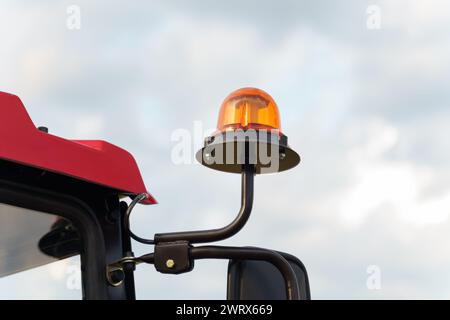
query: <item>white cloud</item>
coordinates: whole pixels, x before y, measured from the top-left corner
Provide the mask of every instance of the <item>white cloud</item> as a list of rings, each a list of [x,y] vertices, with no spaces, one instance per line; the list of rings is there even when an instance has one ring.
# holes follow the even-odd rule
[[[422,191],[437,173],[431,168],[421,167],[409,162],[392,160],[387,159],[386,154],[394,148],[398,140],[398,133],[395,127],[378,121],[368,124],[368,135],[364,137],[365,143],[351,150],[349,160],[352,164],[356,180],[352,186],[342,195],[340,212],[349,223],[359,223],[369,215],[386,210],[392,214],[392,218],[399,218],[405,221],[420,225],[432,223],[440,223],[448,218],[450,203],[450,189],[445,193],[439,196],[422,198]]]

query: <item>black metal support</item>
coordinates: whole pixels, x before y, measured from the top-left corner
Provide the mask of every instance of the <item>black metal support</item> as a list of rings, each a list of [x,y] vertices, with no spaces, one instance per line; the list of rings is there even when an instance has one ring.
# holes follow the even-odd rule
[[[107,198],[96,197],[93,195],[91,199],[86,199],[88,203],[96,213],[97,219],[101,228],[104,239],[105,247],[105,259],[108,264],[120,259],[130,251],[131,251],[131,247],[124,247],[124,235],[122,231],[121,206],[118,197],[114,196]],[[133,272],[130,276],[130,270],[124,270],[123,275],[123,279],[119,277],[115,282],[117,285],[107,285],[108,299],[113,300],[133,300],[135,296],[134,289],[134,283]]]
[[[258,260],[268,262],[275,266],[280,272],[284,278],[286,294],[289,300],[299,300],[301,296],[296,275],[289,262],[278,252],[266,249],[250,247],[232,247],[212,246],[192,247],[191,243],[197,243],[218,241],[231,237],[241,230],[248,220],[252,210],[254,194],[254,184],[255,166],[245,166],[242,173],[241,188],[241,207],[237,216],[229,225],[219,229],[169,233],[156,234],[154,240],[145,240],[149,243],[155,243],[155,252],[138,257],[124,258],[111,265],[110,266],[109,272],[113,272],[124,265],[124,262],[138,264],[143,263],[154,264],[157,271],[164,273],[174,274],[178,274],[192,271],[195,260],[202,259]],[[126,218],[124,225],[129,225]],[[128,218],[129,213],[124,217]]]
[[[220,241],[228,238],[236,234],[241,230],[248,220],[252,210],[254,193],[254,166],[249,166],[242,172],[241,193],[241,207],[237,216],[229,225],[219,229],[196,231],[179,232],[155,234],[155,243],[181,241],[187,241],[190,243],[200,243]]]
[[[135,286],[134,277],[135,265],[131,263],[123,265],[123,269],[125,278],[124,285],[126,293],[127,300],[136,300]],[[131,240],[124,225],[121,222],[122,245],[125,256],[135,255],[132,250],[132,245]],[[119,208],[121,217],[123,216],[127,208],[126,202],[122,201]]]
[[[155,253],[148,254],[135,259],[136,263],[146,263],[155,264],[156,268],[159,272],[176,274],[191,271],[193,267],[193,261],[197,259],[228,259],[259,260],[268,262],[274,265],[281,273],[285,281],[286,289],[286,294],[289,300],[296,300],[300,299],[300,294],[295,273],[286,259],[277,252],[265,249],[244,247],[246,248],[213,246],[191,247],[190,243],[199,243],[219,241],[231,237],[240,231],[248,220],[252,210],[254,194],[254,185],[255,165],[246,165],[243,170],[241,178],[241,207],[237,216],[229,225],[219,229],[194,231],[156,234],[154,238],[155,246]]]
[[[216,246],[204,246],[191,249],[191,256],[194,260],[197,259],[231,259],[254,260],[267,261],[274,265],[282,274],[285,281],[286,289],[286,294],[289,300],[300,300],[300,295],[297,283],[296,276],[288,261],[283,256],[276,252],[267,249],[255,248],[226,247]]]
[[[213,246],[190,247],[180,242],[181,247],[180,250],[171,251],[172,255],[167,255],[161,248],[153,253],[134,258],[135,264],[145,263],[150,264],[155,264],[155,268],[160,272],[177,274],[191,271],[193,267],[193,261],[201,259],[218,259],[241,260],[256,260],[269,262],[279,270],[283,277],[285,282],[286,294],[289,300],[300,300],[300,291],[295,273],[287,259],[277,252],[272,250],[252,247],[235,247]],[[176,268],[177,264],[181,266],[190,266],[172,272],[166,269],[165,263],[169,261],[173,266],[169,268]],[[115,265],[120,265],[120,261]],[[160,270],[162,268],[165,270]]]

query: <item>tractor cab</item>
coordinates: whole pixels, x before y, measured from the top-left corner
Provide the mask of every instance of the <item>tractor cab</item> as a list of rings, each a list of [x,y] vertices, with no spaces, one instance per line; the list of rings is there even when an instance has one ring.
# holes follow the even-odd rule
[[[128,219],[133,208],[136,204],[149,205],[157,203],[145,186],[136,162],[130,153],[108,142],[95,140],[68,140],[51,134],[46,128],[38,127],[33,123],[20,99],[16,95],[0,92],[0,278],[71,257],[79,256],[83,299],[106,299],[134,300],[135,296],[133,273],[137,265],[142,263],[153,264],[158,272],[170,274],[177,274],[192,271],[196,259],[229,259],[227,299],[310,299],[309,286],[306,270],[300,260],[288,254],[266,249],[247,247],[194,246],[194,244],[217,241],[230,237],[239,231],[246,222],[251,211],[253,199],[253,175],[264,173],[264,166],[259,162],[249,163],[252,144],[260,141],[272,148],[272,154],[276,154],[280,167],[274,171],[283,171],[295,166],[300,160],[298,156],[287,144],[287,139],[280,131],[265,133],[258,130],[255,140],[234,137],[232,143],[220,140],[236,124],[241,123],[237,113],[231,118],[225,109],[237,107],[248,124],[249,119],[255,119],[253,112],[265,112],[264,104],[271,96],[247,89],[244,93],[231,95],[222,108],[221,117],[225,130],[216,132],[206,143],[196,156],[204,166],[223,171],[242,174],[242,206],[236,219],[222,229],[155,234],[154,239],[144,239],[137,236],[131,231]],[[217,154],[218,147],[243,143],[242,154],[235,157],[245,160],[242,164],[214,164],[210,158]],[[154,252],[140,257],[134,257],[131,239],[154,246]],[[271,101],[270,112],[277,116],[276,105]],[[131,198],[129,206],[123,199]],[[263,119],[267,119],[266,114],[261,114]]]
[[[144,204],[155,204],[155,200],[146,189],[135,160],[130,153],[105,141],[87,140],[67,140],[53,135],[44,128],[39,128],[34,125],[21,101],[17,96],[0,92],[0,277],[6,276],[55,261],[80,254],[82,278],[83,294],[86,299],[124,299],[133,297],[131,286],[124,285],[117,287],[109,286],[105,271],[106,265],[124,256],[131,248],[130,240],[124,237],[120,219],[126,205],[121,199],[127,196],[145,193],[146,197],[140,201]],[[126,284],[132,281],[131,274],[122,281]]]

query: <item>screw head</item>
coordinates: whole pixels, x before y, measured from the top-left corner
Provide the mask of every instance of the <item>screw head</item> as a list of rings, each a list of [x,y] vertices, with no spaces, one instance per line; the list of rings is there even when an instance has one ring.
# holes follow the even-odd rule
[[[170,259],[169,258],[166,262],[166,267],[170,269],[172,269],[175,265],[175,264],[174,260]]]
[[[39,126],[38,129],[40,131],[41,131],[45,133],[49,133],[49,129],[48,128],[43,126]]]

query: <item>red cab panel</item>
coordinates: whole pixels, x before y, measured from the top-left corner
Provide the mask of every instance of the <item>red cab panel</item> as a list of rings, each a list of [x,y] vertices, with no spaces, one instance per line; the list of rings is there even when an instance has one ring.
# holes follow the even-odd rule
[[[142,202],[148,204],[155,204],[155,200],[146,189],[136,162],[130,153],[108,142],[96,140],[67,140],[38,130],[33,123],[20,99],[16,95],[0,92],[0,159],[16,162],[25,165],[42,169],[116,189],[122,194],[132,194],[147,193],[148,197]]]

